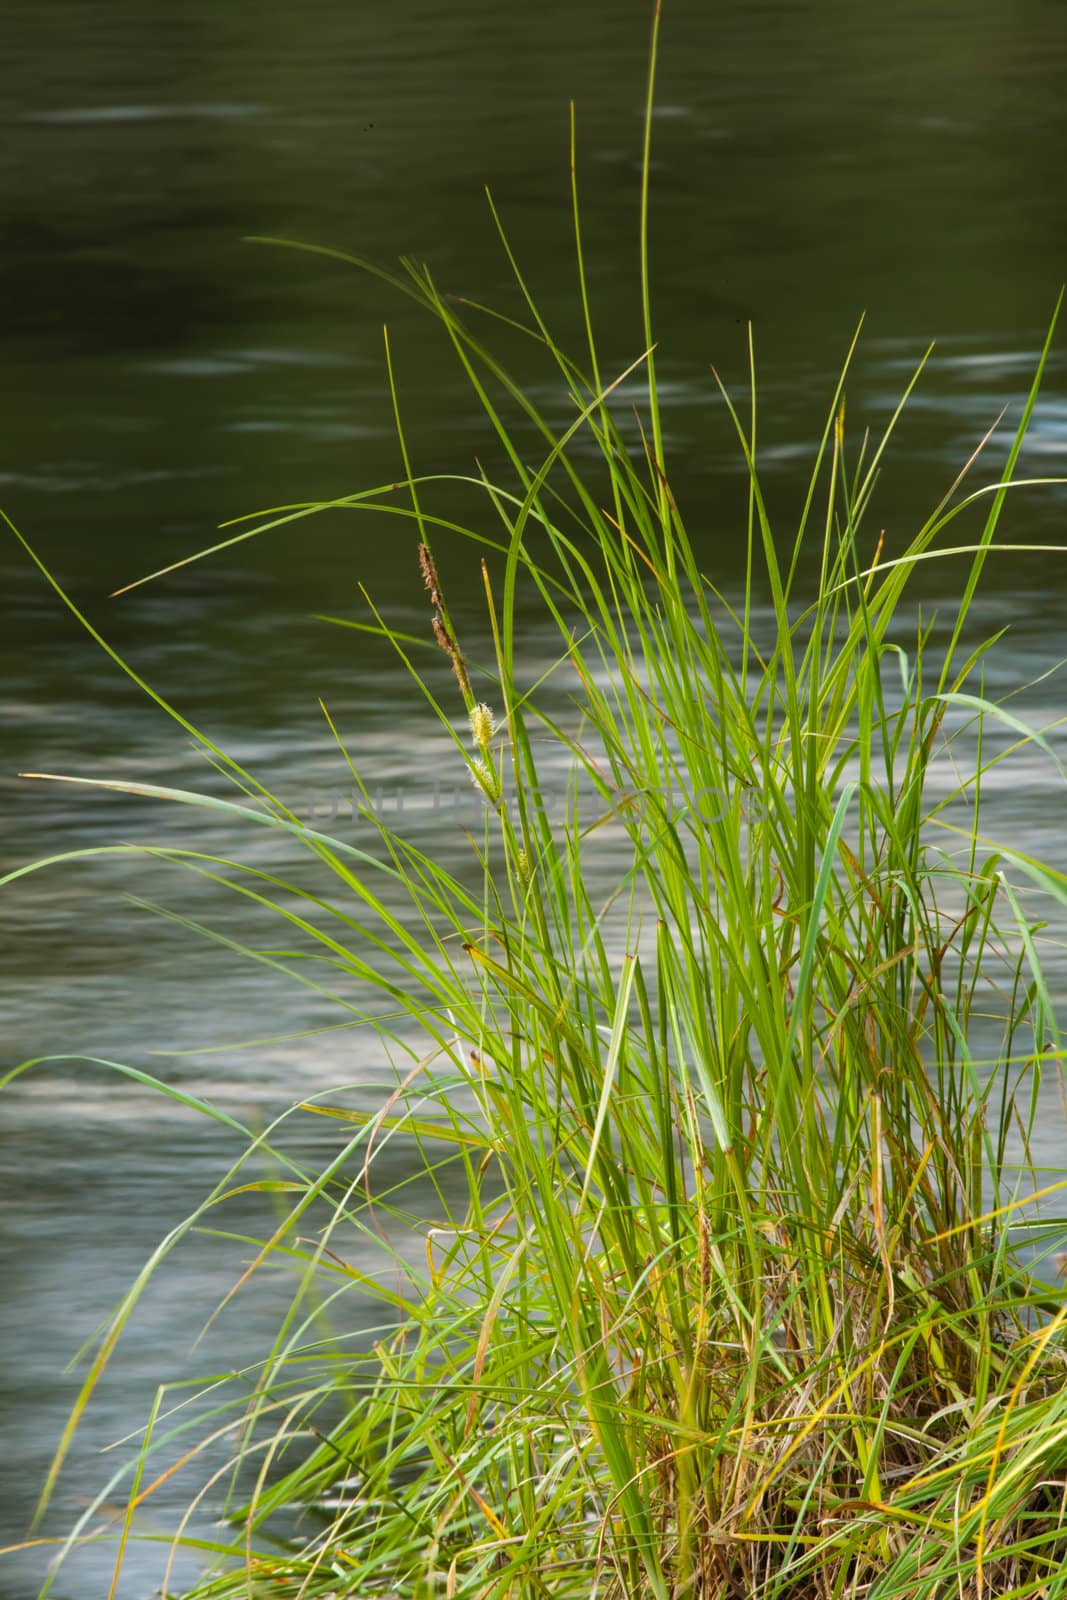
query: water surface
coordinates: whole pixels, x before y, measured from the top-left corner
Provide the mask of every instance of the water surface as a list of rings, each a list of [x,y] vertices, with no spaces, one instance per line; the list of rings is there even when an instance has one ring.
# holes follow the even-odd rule
[[[468,860],[461,822],[433,797],[449,749],[373,639],[314,621],[316,613],[361,615],[360,585],[407,630],[426,627],[411,528],[381,515],[333,514],[263,538],[113,601],[110,591],[213,541],[217,522],[254,509],[391,482],[400,473],[381,329],[388,320],[410,444],[421,471],[468,471],[497,448],[442,337],[408,301],[372,277],[310,255],[241,242],[249,234],[320,242],[375,260],[426,259],[443,291],[522,310],[482,192],[489,185],[544,312],[562,340],[581,348],[568,194],[568,102],[575,100],[588,274],[607,370],[620,370],[641,353],[636,238],[647,17],[604,4],[352,7],[328,0],[305,6],[52,2],[8,20],[0,265],[6,393],[0,500],[86,616],[161,695],[279,791],[327,813],[346,785],[316,701],[325,699],[387,805],[404,802],[409,826],[451,862]],[[749,321],[761,369],[762,455],[771,509],[788,531],[840,364],[861,314],[868,319],[848,398],[849,429],[881,428],[932,339],[937,341],[880,482],[874,514],[890,549],[905,542],[1006,407],[984,471],[999,470],[1066,271],[1058,199],[1067,152],[1066,40],[1057,0],[892,7],[667,0],[654,146],[653,275],[671,473],[708,570],[728,593],[741,576],[745,475],[709,369],[743,393]],[[51,867],[0,896],[4,1061],[92,1055],[152,1071],[258,1125],[297,1098],[360,1079],[371,1100],[390,1065],[365,1031],[340,1030],[326,1001],[133,902],[156,902],[247,942],[272,938],[252,912],[156,860],[130,855]],[[63,1371],[155,1246],[221,1176],[239,1141],[110,1073],[69,1060],[28,1073],[3,1101],[0,1245],[0,1540],[21,1536],[79,1379]],[[12,538],[0,543],[4,858],[11,865],[89,845],[159,843],[271,859],[271,845],[216,818],[87,790],[18,782],[19,770],[111,775],[178,786],[217,782],[192,744],[74,621]],[[199,1236],[185,1242],[130,1327],[61,1482],[48,1526],[63,1530],[112,1469],[99,1451],[142,1421],[157,1381],[255,1358],[289,1292],[270,1274],[193,1354],[192,1341],[240,1268],[240,1249]],[[992,562],[976,621],[1012,632],[993,660],[988,684],[1036,722],[1062,714],[1063,688],[1048,672],[1064,652],[1064,491],[1021,491],[1003,520],[1004,537],[1040,549]],[[990,825],[1017,846],[1063,859],[1063,792],[1046,760],[1028,755],[992,787]],[[1067,469],[1067,384],[1060,340],[1024,464],[1033,476]],[[480,638],[476,553],[456,542],[440,558],[460,623]],[[517,338],[502,345],[549,415],[568,416],[552,372]],[[108,1555],[90,1547],[59,1581],[56,1594],[106,1593]],[[37,1593],[48,1555],[38,1550],[6,1562],[0,1591],[15,1600]],[[930,565],[919,584],[926,606],[951,619],[959,570]],[[148,1594],[162,1570],[150,1546],[130,1556],[122,1594]],[[1050,1088],[1043,1160],[1067,1164],[1058,1099]],[[552,649],[531,616],[530,663]]]

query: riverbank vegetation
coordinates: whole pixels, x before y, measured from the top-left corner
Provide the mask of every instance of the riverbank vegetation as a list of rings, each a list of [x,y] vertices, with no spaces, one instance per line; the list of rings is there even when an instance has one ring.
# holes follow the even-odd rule
[[[1032,1197],[1062,1184],[1035,1169],[1030,1143],[1042,1076],[1059,1072],[1063,1037],[1038,953],[1043,904],[1067,902],[1067,881],[1017,848],[983,839],[982,786],[1027,743],[1057,761],[1044,734],[985,697],[970,605],[998,552],[1047,346],[1002,468],[984,477],[980,453],[910,538],[884,540],[870,505],[899,411],[879,438],[849,439],[841,374],[792,527],[773,526],[761,486],[758,395],[720,388],[748,486],[742,538],[748,579],[741,594],[719,592],[706,563],[708,506],[694,539],[670,486],[646,262],[650,116],[644,149],[641,248],[643,325],[627,372],[605,372],[594,335],[574,193],[584,350],[564,354],[512,260],[526,310],[508,323],[552,359],[568,420],[551,420],[492,354],[493,316],[445,296],[419,266],[393,280],[435,320],[482,402],[502,468],[470,478],[482,501],[477,529],[445,520],[404,439],[402,395],[393,387],[405,477],[343,504],[410,538],[412,582],[425,596],[421,639],[372,616],[384,650],[419,682],[480,808],[467,874],[450,872],[371,805],[355,748],[337,744],[377,834],[370,851],[306,826],[220,751],[201,741],[243,792],[229,811],[243,826],[275,828],[333,874],[333,893],[186,850],[159,851],[256,901],[368,994],[367,1015],[397,1065],[397,1088],[373,1114],[327,1095],[286,1120],[334,1118],[340,1137],[330,1164],[311,1173],[264,1133],[188,1224],[225,1229],[227,1195],[259,1185],[279,1206],[275,1231],[249,1248],[249,1274],[274,1266],[293,1275],[292,1304],[260,1366],[214,1384],[195,1424],[164,1394],[132,1461],[112,1480],[118,1572],[162,1481],[188,1480],[191,1521],[174,1538],[217,1563],[195,1597],[606,1597],[917,1600],[1067,1594],[1067,1307],[1048,1259],[1060,1234]],[[961,580],[951,623],[924,621],[909,596],[916,569],[950,551]],[[439,573],[441,547],[485,592],[484,651],[459,634]],[[557,637],[552,662],[526,660],[521,619],[535,602]],[[118,1312],[86,1379],[82,1405],[172,1237]],[[267,513],[224,543],[321,511],[307,504]],[[189,1530],[227,1486],[229,1522],[211,1536]],[[226,812],[227,802],[120,782],[113,787]],[[615,864],[611,892],[591,892],[590,857]],[[545,683],[567,687],[571,715],[544,709]],[[562,818],[547,799],[564,768],[571,782]],[[372,1303],[378,1335],[360,1337]]]

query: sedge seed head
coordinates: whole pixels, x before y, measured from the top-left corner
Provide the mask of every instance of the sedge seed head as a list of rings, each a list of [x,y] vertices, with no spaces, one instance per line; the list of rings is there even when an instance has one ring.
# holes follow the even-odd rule
[[[476,745],[483,750],[487,749],[495,732],[495,721],[491,710],[485,703],[477,703],[470,712],[470,721],[473,738]]]
[[[435,638],[441,649],[453,659],[455,654],[455,646],[445,629],[439,614],[434,614],[432,621],[432,626]]]
[[[490,761],[482,758],[478,758],[470,762],[470,773],[473,782],[491,804],[496,805],[501,799],[501,788],[499,775]]]

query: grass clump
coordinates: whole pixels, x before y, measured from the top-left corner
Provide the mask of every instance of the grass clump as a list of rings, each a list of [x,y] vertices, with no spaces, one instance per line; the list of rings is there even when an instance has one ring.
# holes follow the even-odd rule
[[[516,267],[528,334],[551,358],[575,411],[569,427],[554,429],[421,267],[395,280],[438,321],[475,388],[508,466],[473,480],[499,525],[494,537],[445,523],[404,449],[405,481],[342,503],[411,519],[413,580],[428,590],[427,632],[454,669],[443,692],[419,641],[373,622],[420,685],[484,806],[470,874],[457,876],[373,812],[379,848],[367,852],[308,828],[218,750],[212,754],[259,806],[232,815],[285,833],[333,876],[334,894],[182,850],[161,851],[266,904],[389,1008],[376,1027],[403,1066],[396,1090],[375,1114],[316,1102],[291,1115],[333,1115],[348,1135],[326,1169],[313,1173],[277,1149],[282,1177],[249,1178],[245,1156],[192,1223],[260,1180],[284,1209],[248,1269],[280,1262],[296,1274],[293,1306],[259,1367],[213,1390],[210,1437],[226,1440],[232,1531],[205,1542],[220,1559],[195,1596],[400,1596],[886,1600],[1067,1594],[1067,1396],[1063,1298],[1034,1271],[1029,1141],[1042,1065],[1061,1059],[1062,1041],[1020,881],[1065,901],[1067,884],[1050,868],[980,840],[983,779],[1022,742],[1046,740],[985,699],[967,615],[996,533],[1042,375],[1046,347],[1002,476],[970,495],[958,484],[892,561],[870,531],[869,501],[891,430],[850,457],[840,378],[792,537],[771,528],[760,485],[755,385],[743,417],[723,389],[748,474],[746,586],[732,598],[709,581],[667,480],[642,222],[642,435],[636,451],[624,442],[613,380],[602,373],[581,275],[588,348],[579,362],[560,350]],[[907,590],[917,564],[941,553],[958,513],[985,506],[951,630],[915,622]],[[124,1496],[118,1560],[157,1484],[152,1452],[181,1453],[194,1476],[203,1446],[163,1397],[137,1457],[107,1488]],[[490,648],[476,664],[451,618],[433,551],[460,535],[480,554]],[[525,664],[521,623],[534,599],[559,640],[548,683]],[[562,824],[545,801],[563,756],[575,786]],[[346,1334],[370,1296],[383,1317],[372,1349]],[[406,1139],[411,1180],[379,1179],[381,1153]],[[85,1401],[141,1286],[125,1302],[86,1383]],[[147,785],[114,784],[186,803],[227,804]],[[272,512],[269,527],[323,509],[311,504]],[[373,1242],[382,1272],[350,1265]],[[1013,736],[989,753],[988,725]]]

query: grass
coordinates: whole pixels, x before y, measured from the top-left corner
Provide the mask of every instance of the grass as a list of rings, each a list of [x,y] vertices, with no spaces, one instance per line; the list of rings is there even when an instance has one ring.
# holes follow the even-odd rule
[[[397,1088],[373,1115],[339,1103],[296,1106],[288,1119],[335,1118],[338,1152],[321,1172],[288,1157],[276,1128],[253,1138],[233,1170],[144,1269],[97,1350],[42,1499],[47,1502],[79,1418],[147,1280],[189,1226],[224,1227],[227,1196],[258,1185],[278,1208],[274,1232],[250,1245],[247,1277],[270,1263],[293,1274],[292,1306],[254,1371],[215,1380],[194,1420],[163,1390],[138,1446],[99,1496],[119,1503],[115,1576],[162,1482],[188,1481],[190,1513],[228,1493],[229,1522],[207,1538],[183,1524],[173,1540],[215,1558],[191,1597],[620,1597],[827,1600],[1067,1595],[1067,1301],[1034,1264],[1051,1234],[1035,1218],[1031,1137],[1043,1067],[1058,1069],[1064,1046],[1023,882],[1064,904],[1067,881],[1050,867],[982,838],[982,792],[991,767],[1046,737],[987,699],[967,616],[995,541],[1050,347],[1046,344],[1003,473],[972,491],[963,477],[892,560],[871,531],[870,498],[894,428],[852,449],[843,426],[846,369],[832,398],[795,529],[771,529],[760,484],[756,381],[742,413],[722,387],[748,477],[746,587],[731,601],[705,575],[668,481],[647,282],[647,134],[640,236],[645,324],[632,368],[645,382],[639,448],[624,444],[617,376],[602,371],[586,293],[576,185],[574,221],[587,347],[577,360],[561,351],[513,259],[528,338],[552,360],[574,421],[554,431],[476,333],[486,312],[447,299],[419,266],[388,277],[444,330],[494,430],[505,468],[470,479],[498,524],[494,537],[440,519],[406,446],[399,394],[393,389],[406,478],[342,502],[349,510],[403,515],[411,527],[412,581],[426,588],[426,637],[400,635],[376,612],[368,625],[420,688],[484,805],[469,874],[458,878],[373,811],[357,758],[336,739],[378,836],[367,852],[307,827],[207,739],[200,742],[256,808],[150,785],[110,784],[284,832],[333,892],[185,850],[156,851],[271,909],[333,969],[362,983],[398,1070]],[[908,590],[918,564],[953,553],[956,518],[983,514],[947,635],[917,621]],[[435,549],[462,538],[485,592],[489,658],[469,660],[438,576]],[[520,619],[534,602],[559,639],[549,687],[568,686],[573,712],[565,723],[525,662]],[[311,503],[263,514],[215,549],[323,510]],[[562,823],[545,800],[562,756],[575,780]],[[378,1178],[398,1139],[410,1152],[409,1180]],[[350,1335],[370,1301],[381,1309],[372,1347]],[[614,889],[594,899],[591,883],[610,855]],[[444,693],[430,649],[453,669]],[[352,1267],[373,1246],[381,1270]]]

